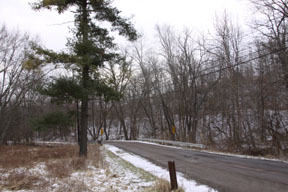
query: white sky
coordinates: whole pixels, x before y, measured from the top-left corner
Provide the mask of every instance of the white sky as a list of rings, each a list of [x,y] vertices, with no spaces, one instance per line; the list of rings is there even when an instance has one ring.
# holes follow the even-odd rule
[[[249,6],[248,0],[114,0],[114,5],[121,11],[123,16],[129,17],[133,16],[131,21],[135,24],[136,28],[147,36],[153,37],[155,33],[155,25],[162,25],[164,24],[173,26],[178,30],[185,28],[185,27],[197,32],[203,31],[205,32],[212,28],[216,13],[221,14],[225,10],[235,18],[241,25],[245,25],[249,20],[251,16],[251,6]],[[72,13],[66,13],[59,16],[56,11],[41,10],[43,11],[36,12],[31,9],[28,3],[31,2],[35,2],[35,0],[0,0],[0,24],[5,23],[9,29],[19,29],[20,31],[27,32],[40,37],[41,41],[47,48],[57,50],[63,49],[65,46],[67,36],[69,36],[69,31],[68,26],[72,27],[73,23],[61,25],[54,25],[66,22],[73,21],[74,18]]]

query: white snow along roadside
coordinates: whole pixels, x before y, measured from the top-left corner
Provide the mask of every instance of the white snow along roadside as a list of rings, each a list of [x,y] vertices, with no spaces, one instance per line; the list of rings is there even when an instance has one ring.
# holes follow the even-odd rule
[[[154,175],[159,178],[165,179],[169,181],[169,172],[166,170],[156,165],[141,157],[130,153],[128,153],[123,150],[111,145],[105,144],[105,148],[121,158],[135,166],[144,170]],[[177,177],[178,185],[182,187],[185,191],[186,192],[217,192],[217,191],[207,186],[197,184],[195,181],[184,178],[183,174],[179,172],[177,172]]]

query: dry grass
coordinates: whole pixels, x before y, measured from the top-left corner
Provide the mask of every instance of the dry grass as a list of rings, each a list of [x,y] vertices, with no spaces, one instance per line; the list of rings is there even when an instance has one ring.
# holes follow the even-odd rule
[[[91,191],[86,184],[82,181],[77,181],[69,180],[65,182],[66,184],[67,185],[63,185],[58,188],[56,192],[89,192]]]
[[[166,180],[162,179],[158,179],[160,180],[157,180],[155,184],[152,188],[152,191],[159,192],[171,192],[171,187],[170,183]],[[183,190],[180,186],[179,189],[175,190],[172,191],[174,192],[184,192],[184,188]]]
[[[0,191],[5,190],[22,190],[41,191],[46,192],[50,191],[59,192],[87,192],[91,191],[87,185],[87,178],[91,177],[92,179],[95,168],[90,169],[90,165],[97,168],[105,169],[107,173],[109,172],[109,164],[105,161],[100,149],[100,145],[88,145],[88,157],[84,158],[78,157],[78,147],[77,145],[48,146],[31,146],[18,145],[14,146],[0,146]],[[170,185],[161,185],[160,181],[151,191],[163,192],[170,191]],[[112,177],[117,177],[116,174],[107,174],[108,181]],[[107,187],[107,192],[113,190]]]
[[[36,163],[41,162],[46,162],[47,160],[56,159],[71,158],[77,155],[78,153],[78,146],[74,145],[60,146],[51,147],[45,146],[31,146],[25,145],[5,146],[1,146],[0,144],[0,167],[3,168],[7,168],[28,167],[32,166]]]
[[[106,163],[103,158],[103,155],[101,154],[100,145],[89,145],[88,148],[89,153],[88,154],[88,158],[89,164],[96,167],[97,168],[102,167],[100,168],[108,169],[108,165]]]
[[[65,183],[59,187],[58,191],[71,191],[76,192],[85,191],[89,191],[84,182],[78,181],[71,181],[68,176],[75,171],[85,170],[89,164],[98,167],[102,166],[105,164],[98,145],[89,145],[88,152],[88,158],[84,158],[78,157],[78,153],[79,149],[77,145],[53,146],[54,147],[48,146],[17,145],[13,146],[0,146],[0,192],[2,189],[11,190],[37,190],[45,191],[50,182],[45,180],[45,176],[41,175],[34,175],[28,171],[31,168],[41,162],[44,162],[48,174],[50,178],[56,180],[61,179]],[[13,170],[21,167],[21,171],[17,170]]]
[[[67,158],[63,159],[59,159],[51,161],[46,162],[46,167],[51,177],[55,177],[60,178],[68,177],[73,171],[85,170],[87,168],[86,159],[81,157],[73,157],[70,159]]]
[[[87,168],[87,159],[83,157],[73,157],[70,162],[70,169],[77,171],[79,170],[83,170]]]
[[[7,178],[4,178],[4,182],[3,187],[8,190],[22,190],[26,189],[28,190],[35,189],[40,189],[48,185],[48,182],[47,182],[43,179],[34,175],[32,175],[28,172],[27,171],[21,172],[13,171],[12,174],[11,172]]]
[[[48,172],[51,177],[63,178],[69,176],[71,172],[69,164],[68,164],[66,159],[64,160],[60,160],[48,162],[46,164],[46,168]]]

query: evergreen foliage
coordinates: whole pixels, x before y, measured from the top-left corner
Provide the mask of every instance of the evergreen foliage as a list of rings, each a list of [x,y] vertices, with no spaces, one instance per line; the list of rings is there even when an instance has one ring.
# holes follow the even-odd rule
[[[76,100],[82,99],[85,95],[90,95],[103,96],[105,100],[105,101],[118,100],[120,99],[122,95],[116,90],[108,85],[107,84],[104,80],[96,80],[98,81],[93,80],[89,81],[89,85],[87,90],[84,90],[80,82],[73,78],[67,77],[61,77],[56,79],[52,82],[45,85],[45,87],[39,87],[38,90],[41,94],[49,96],[52,98],[51,102],[59,104],[67,103],[71,103]]]
[[[46,88],[40,88],[39,91],[42,94],[50,96],[52,98],[52,102],[58,103],[59,104],[67,102],[70,103],[75,99],[81,99],[84,94],[84,90],[83,89],[77,81],[71,78],[64,77],[60,77],[53,82],[49,84],[48,84]]]
[[[33,127],[35,130],[40,131],[49,131],[47,130],[63,131],[69,129],[70,126],[72,126],[74,118],[75,118],[75,112],[71,111],[67,113],[61,112],[52,112],[47,114],[41,118],[32,121]]]
[[[41,132],[45,132],[52,133],[59,136],[64,137],[71,133],[71,129],[70,129],[74,122],[76,115],[75,111],[71,111],[67,112],[52,112],[45,115],[38,119],[35,119],[31,121],[32,127],[35,130],[41,133]]]
[[[34,54],[30,55],[26,63],[29,68],[33,68],[46,63],[52,63],[56,65],[60,64],[64,64],[67,69],[71,69],[78,73],[79,82],[69,79],[60,78],[42,90],[42,92],[55,98],[61,99],[58,101],[77,99],[81,99],[81,125],[80,156],[87,156],[87,149],[88,107],[89,95],[95,94],[100,95],[104,95],[106,100],[119,98],[120,94],[108,86],[104,81],[100,79],[99,73],[99,68],[103,67],[104,63],[110,61],[121,61],[121,56],[116,51],[116,46],[113,41],[114,39],[110,32],[117,31],[119,35],[127,37],[127,39],[132,41],[137,39],[137,34],[132,24],[127,19],[120,16],[120,11],[111,5],[113,3],[109,0],[41,0],[31,5],[34,10],[48,9],[50,10],[54,8],[60,14],[72,8],[75,14],[74,21],[75,27],[73,30],[74,37],[68,40],[67,46],[70,52],[62,52],[58,53],[33,44]],[[110,28],[105,28],[100,25],[105,22],[110,24]]]

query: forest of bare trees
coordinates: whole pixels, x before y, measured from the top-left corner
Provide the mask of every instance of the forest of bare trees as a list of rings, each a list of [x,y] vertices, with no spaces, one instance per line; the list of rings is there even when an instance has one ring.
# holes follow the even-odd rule
[[[89,96],[88,136],[92,141],[100,138],[100,128],[104,129],[104,139],[120,139],[155,138],[200,143],[217,148],[234,151],[246,151],[257,154],[267,152],[279,155],[287,155],[288,143],[288,14],[287,1],[271,0],[256,1],[251,0],[255,6],[255,11],[261,19],[253,21],[250,32],[245,32],[226,12],[215,20],[213,33],[200,36],[189,30],[177,31],[171,26],[156,26],[157,43],[151,44],[145,41],[145,35],[132,44],[120,51],[125,60],[107,62],[104,68],[99,71],[102,78],[108,85],[118,91],[119,97],[111,99],[104,96],[95,95]],[[27,141],[35,139],[77,139],[77,130],[79,126],[80,100],[73,100],[59,105],[37,91],[48,79],[52,69],[44,68],[36,70],[29,69],[29,63],[26,62],[28,53],[32,51],[29,46],[33,39],[27,35],[7,30],[3,25],[0,30],[0,59],[1,63],[0,72],[0,143]],[[69,71],[66,76],[73,76],[73,71]],[[50,115],[49,121],[41,116]],[[62,112],[55,115],[56,109]]]

